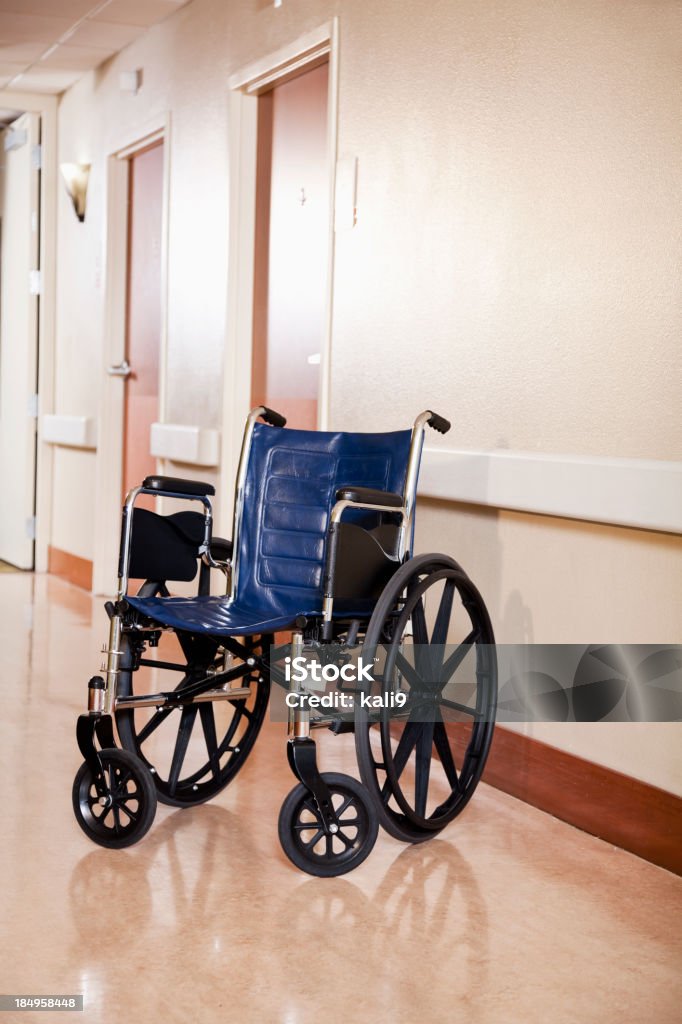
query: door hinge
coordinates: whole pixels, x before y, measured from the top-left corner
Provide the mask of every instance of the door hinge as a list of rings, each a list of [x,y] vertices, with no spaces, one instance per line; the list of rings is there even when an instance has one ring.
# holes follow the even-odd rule
[[[33,145],[31,152],[31,165],[34,170],[42,170],[42,147],[40,143]]]
[[[28,414],[29,418],[37,419],[39,414],[39,397],[38,393],[34,393],[28,397]]]
[[[39,270],[31,270],[29,273],[29,294],[39,296],[42,292],[42,272]]]
[[[4,136],[4,149],[6,152],[20,148],[28,142],[28,134],[26,129],[9,129]]]
[[[26,534],[29,540],[36,540],[36,516],[31,516],[26,519]]]

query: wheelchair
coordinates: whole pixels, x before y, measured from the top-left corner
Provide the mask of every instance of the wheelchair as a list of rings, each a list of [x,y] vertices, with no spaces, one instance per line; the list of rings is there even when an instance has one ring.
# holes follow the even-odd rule
[[[278,826],[280,844],[293,865],[314,876],[336,876],[356,868],[372,851],[380,825],[396,840],[417,844],[438,835],[465,808],[481,778],[493,735],[497,689],[497,671],[492,624],[479,592],[459,564],[446,554],[412,554],[418,473],[427,426],[446,434],[450,422],[427,409],[410,430],[382,433],[317,432],[289,429],[283,416],[261,405],[247,417],[236,482],[232,541],[212,536],[212,485],[173,477],[151,476],[126,496],[123,511],[116,600],[104,604],[110,621],[102,673],[89,679],[87,711],[77,721],[77,743],[84,759],[73,784],[73,810],[89,839],[106,848],[126,848],[141,839],[152,825],[158,802],[183,809],[212,799],[232,781],[247,760],[263,724],[273,682],[286,697],[288,722],[287,757],[297,783],[282,804]],[[353,734],[360,778],[318,770],[314,729]],[[331,690],[343,694],[343,704],[313,700],[320,687],[290,673],[293,664],[349,664],[358,652],[372,670],[358,673],[353,686],[340,669]],[[170,596],[169,583],[192,584],[199,579],[195,596]],[[163,499],[161,513],[136,504],[141,495]],[[168,513],[178,500],[201,506]],[[224,594],[212,594],[212,579],[221,581]],[[158,688],[158,677],[175,681]]]

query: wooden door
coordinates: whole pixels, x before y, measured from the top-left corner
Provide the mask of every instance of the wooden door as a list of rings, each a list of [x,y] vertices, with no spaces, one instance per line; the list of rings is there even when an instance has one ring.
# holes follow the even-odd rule
[[[123,471],[124,493],[141,483],[144,477],[156,471],[156,460],[150,453],[150,427],[159,417],[159,371],[161,324],[161,268],[164,147],[162,142],[131,157],[129,163],[127,319],[126,326],[126,357],[131,373],[126,379],[124,417]]]
[[[329,178],[327,134],[328,112],[328,64],[324,64],[276,87],[259,97],[252,381],[252,405],[265,404],[284,414],[292,427],[315,429],[317,425],[320,361],[325,334],[329,232]]]

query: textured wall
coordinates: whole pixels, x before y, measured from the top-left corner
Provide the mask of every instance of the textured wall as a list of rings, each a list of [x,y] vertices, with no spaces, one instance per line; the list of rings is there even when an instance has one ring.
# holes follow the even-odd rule
[[[456,446],[679,459],[682,447],[677,411],[681,402],[682,350],[679,344],[680,264],[680,82],[679,63],[682,7],[677,3],[603,2],[448,2],[424,6],[375,4],[358,5],[342,23],[340,150],[359,155],[358,226],[337,240],[333,412],[359,425],[366,415],[363,390],[345,369],[350,365],[391,383],[372,414],[376,424],[386,412],[398,423],[401,409],[433,405],[452,413]],[[419,373],[405,372],[411,360]]]
[[[122,135],[144,130],[152,114],[171,110],[171,162],[167,420],[218,427],[225,328],[228,225],[227,79],[230,73],[337,14],[340,19],[339,154],[358,156],[358,225],[336,238],[331,425],[352,428],[401,426],[423,407],[433,406],[453,419],[452,445],[667,459],[680,456],[680,284],[679,145],[681,5],[675,0],[498,0],[437,0],[426,5],[385,0],[286,0],[278,11],[266,0],[196,0],[65,94],[60,107],[60,158],[93,161],[87,223],[77,225],[65,197],[60,198],[58,289],[58,412],[94,414],[103,364],[104,161]],[[501,639],[548,641],[679,641],[680,546],[675,537],[427,502],[420,512],[418,546],[453,552],[482,585]],[[546,740],[679,792],[679,731],[646,725],[635,734],[574,727],[570,734],[535,727]],[[87,558],[92,552],[92,455],[71,453],[57,458],[53,544]],[[118,92],[118,71],[141,66],[145,85],[136,98]]]

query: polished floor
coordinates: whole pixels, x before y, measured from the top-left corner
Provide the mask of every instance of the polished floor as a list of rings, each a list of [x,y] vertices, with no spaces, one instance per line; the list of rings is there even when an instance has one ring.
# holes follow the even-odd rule
[[[370,858],[356,872],[339,879],[316,879],[298,873],[281,853],[276,834],[278,808],[293,782],[285,761],[283,725],[267,725],[243,773],[211,804],[183,811],[160,806],[152,830],[140,844],[120,853],[91,846],[76,824],[71,809],[71,782],[80,761],[74,737],[75,720],[84,703],[86,680],[98,666],[106,619],[100,603],[57,579],[7,572],[0,575],[2,820],[0,931],[0,992],[84,994],[85,1014],[9,1013],[5,1019],[105,1022],[239,1022],[243,1024],[312,1024],[316,1022],[470,1022],[474,1024],[626,1024],[679,1022],[682,1002],[682,880],[482,785],[465,814],[436,841],[408,849],[382,834]],[[323,768],[355,772],[351,737],[321,737]]]

